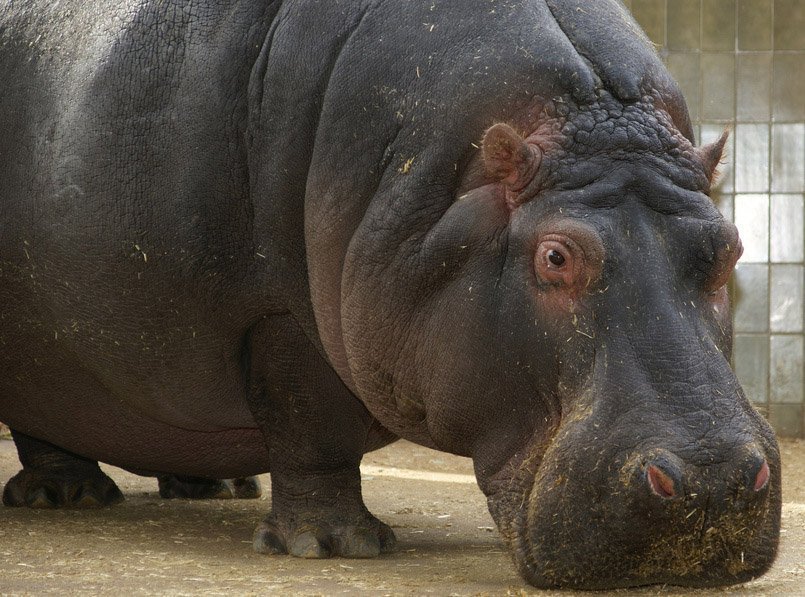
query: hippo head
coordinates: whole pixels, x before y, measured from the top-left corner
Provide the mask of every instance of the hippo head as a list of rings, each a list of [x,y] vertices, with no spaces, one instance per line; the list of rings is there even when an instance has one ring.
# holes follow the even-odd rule
[[[705,587],[744,581],[764,573],[776,555],[781,504],[779,451],[769,425],[752,408],[731,369],[731,318],[726,284],[742,249],[736,228],[718,212],[708,194],[726,136],[710,146],[695,149],[666,110],[650,96],[625,106],[603,93],[597,101],[578,108],[562,102],[544,102],[535,118],[491,125],[475,144],[479,148],[458,172],[451,203],[421,234],[400,235],[380,253],[370,249],[391,228],[394,194],[373,215],[371,210],[353,239],[345,267],[342,311],[351,382],[379,421],[400,435],[473,458],[476,474],[494,518],[524,578],[538,587],[598,588],[663,583]],[[408,193],[440,192],[451,185],[434,183],[424,168],[420,180],[413,171]],[[428,218],[425,202],[418,215]]]
[[[531,260],[532,337],[519,339],[534,352],[513,354],[514,363],[542,371],[544,354],[551,357],[550,387],[535,391],[547,411],[543,426],[519,448],[501,455],[487,446],[475,451],[477,471],[493,514],[511,547],[523,576],[538,586],[606,587],[650,583],[714,585],[747,580],[767,570],[775,555],[780,518],[779,451],[768,425],[751,407],[730,368],[731,324],[726,284],[742,249],[737,230],[714,209],[706,194],[727,135],[711,146],[695,150],[641,107],[627,117],[633,138],[622,146],[651,154],[651,146],[664,147],[665,157],[647,159],[642,174],[620,162],[641,162],[641,157],[612,159],[619,151],[615,128],[601,127],[601,114],[577,114],[563,123],[564,132],[587,138],[586,147],[607,147],[607,156],[580,154],[578,144],[567,143],[571,151],[551,150],[550,133],[537,132],[527,140],[505,125],[494,125],[486,134],[483,147],[487,172],[502,182],[507,203],[514,204],[508,250]],[[551,172],[543,177],[534,174],[541,166]]]

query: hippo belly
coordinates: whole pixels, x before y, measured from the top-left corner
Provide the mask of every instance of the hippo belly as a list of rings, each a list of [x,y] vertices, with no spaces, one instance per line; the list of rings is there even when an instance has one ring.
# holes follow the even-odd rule
[[[179,475],[209,478],[234,478],[258,474],[269,470],[268,453],[262,433],[258,428],[237,428],[205,431],[189,430],[171,426],[148,418],[126,408],[116,407],[102,394],[91,394],[83,397],[90,417],[59,419],[57,410],[62,401],[50,401],[41,405],[45,417],[51,417],[48,436],[53,443],[66,449],[140,474],[151,475],[167,472]],[[13,423],[26,417],[30,403],[24,411],[11,409],[6,417],[17,429],[26,430],[26,426]],[[102,426],[106,431],[98,433]]]
[[[51,366],[58,360],[49,355],[39,358],[45,371],[33,372],[27,379],[27,391],[24,402],[7,389],[9,384],[3,384],[3,417],[13,429],[33,436],[47,437],[49,442],[75,453],[131,470],[146,473],[168,472],[183,475],[226,478],[246,476],[268,471],[268,454],[262,433],[248,416],[243,416],[243,424],[225,426],[200,423],[207,413],[190,409],[183,413],[161,412],[170,415],[157,419],[150,413],[137,410],[135,399],[129,402],[114,395],[87,371],[74,369],[68,383],[62,384],[58,392],[52,390],[59,381],[48,374],[61,368]],[[216,389],[205,392],[194,392],[187,400],[195,399],[200,406],[211,404],[217,399],[222,410],[239,411],[243,405],[232,392],[226,397]],[[60,360],[59,365],[68,365],[69,361]]]
[[[0,351],[0,400],[4,421],[19,432],[44,439],[69,451],[129,469],[203,476],[235,477],[269,470],[265,441],[248,408],[241,365],[241,332],[218,329],[202,318],[184,319],[166,310],[158,313],[152,309],[153,317],[115,326],[114,318],[58,317],[63,306],[58,295],[44,301],[5,300],[4,318],[9,324],[1,340],[16,349]],[[88,301],[78,312],[98,311],[109,295]]]

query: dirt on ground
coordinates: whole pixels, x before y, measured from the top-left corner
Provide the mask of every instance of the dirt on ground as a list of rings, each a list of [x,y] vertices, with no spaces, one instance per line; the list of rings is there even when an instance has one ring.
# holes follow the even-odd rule
[[[127,497],[123,504],[96,511],[52,511],[0,508],[0,595],[83,594],[178,595],[552,595],[527,586],[518,576],[487,512],[484,497],[473,483],[471,461],[400,442],[367,456],[363,470],[364,497],[370,509],[394,528],[398,538],[398,552],[372,560],[301,560],[285,556],[263,556],[251,551],[251,532],[268,509],[269,476],[263,476],[264,496],[258,500],[218,501],[160,500],[155,479],[139,477],[112,467],[105,467]],[[734,587],[701,591],[658,586],[599,595],[723,595],[805,595],[805,441],[782,441],[784,500],[781,552],[773,569],[761,579]],[[0,441],[0,480],[6,481],[19,467],[12,441]]]

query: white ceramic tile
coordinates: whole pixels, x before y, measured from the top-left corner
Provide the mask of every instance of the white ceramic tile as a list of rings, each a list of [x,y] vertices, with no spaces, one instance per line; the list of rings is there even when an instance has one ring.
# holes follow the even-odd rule
[[[773,265],[771,269],[770,288],[770,328],[772,332],[803,332],[803,272],[805,268],[801,265]]]
[[[737,227],[743,244],[744,251],[740,261],[744,263],[763,263],[768,261],[769,253],[768,249],[769,239],[769,195],[755,194],[737,194],[735,198],[735,223]]]
[[[738,124],[735,129],[736,145],[735,182],[735,191],[739,193],[747,193],[768,192],[769,188],[769,124]]]
[[[805,258],[805,196],[800,194],[771,195],[770,244],[770,254],[772,262],[802,262]]]

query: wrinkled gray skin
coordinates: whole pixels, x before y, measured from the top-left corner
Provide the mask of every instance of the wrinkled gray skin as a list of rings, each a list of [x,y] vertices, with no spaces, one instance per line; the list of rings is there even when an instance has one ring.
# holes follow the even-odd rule
[[[615,1],[499,0],[216,2],[34,0],[4,4],[0,17],[0,418],[13,427],[24,471],[11,484],[23,503],[46,487],[107,503],[117,499],[95,460],[146,473],[225,478],[272,471],[272,511],[254,535],[257,550],[310,557],[375,555],[394,546],[393,532],[362,505],[358,467],[362,454],[400,437],[473,458],[480,486],[522,576],[536,586],[607,587],[660,583],[711,585],[744,581],[767,570],[777,550],[780,508],[779,448],[767,424],[753,411],[730,369],[730,314],[724,285],[741,250],[737,235],[707,197],[721,146],[694,149],[684,101],[643,35]]]

